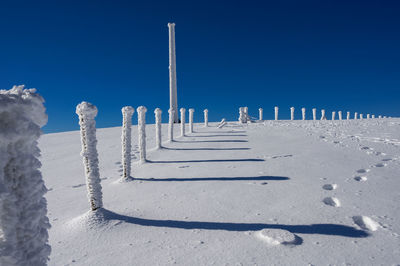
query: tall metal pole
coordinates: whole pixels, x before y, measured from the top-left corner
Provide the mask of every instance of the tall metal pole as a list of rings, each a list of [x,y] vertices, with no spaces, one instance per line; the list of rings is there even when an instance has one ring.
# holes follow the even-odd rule
[[[175,23],[168,23],[169,33],[169,78],[170,84],[169,82],[170,88],[170,109],[172,109],[175,111],[174,116],[174,122],[177,123],[179,122],[178,115],[177,93],[176,67],[176,60],[175,39]]]

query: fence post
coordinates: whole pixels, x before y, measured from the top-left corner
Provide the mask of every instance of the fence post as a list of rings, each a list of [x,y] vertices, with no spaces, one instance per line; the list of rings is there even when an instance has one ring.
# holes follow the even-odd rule
[[[189,110],[189,132],[192,133],[193,133],[193,118],[194,112],[195,110],[191,108]]]
[[[290,108],[291,116],[291,120],[294,120],[294,112],[295,108],[293,107]]]
[[[275,121],[279,120],[278,119],[279,107],[276,106],[274,109],[275,111]]]
[[[262,121],[263,119],[263,108],[259,108],[259,120]]]
[[[347,112],[347,116],[346,119],[349,120],[350,120],[350,112]]]
[[[139,153],[140,163],[145,163],[146,161],[146,123],[145,116],[147,111],[146,107],[140,105],[137,109],[138,117],[138,135]]]
[[[208,127],[208,109],[205,109],[204,112],[204,127]]]
[[[15,86],[10,90],[0,90],[0,200],[0,224],[1,228],[0,253],[0,265],[46,265],[51,251],[48,241],[48,230],[50,226],[47,216],[47,202],[44,195],[47,191],[39,168],[41,164],[39,160],[40,152],[37,141],[42,133],[40,129],[47,123],[47,116],[43,105],[44,99],[33,89],[24,89],[24,86]]]
[[[354,120],[357,120],[358,118],[358,113],[356,111],[354,114]]]
[[[122,134],[121,138],[122,140],[122,159],[123,173],[121,181],[122,180],[127,181],[131,176],[131,135],[132,117],[134,110],[135,109],[130,106],[126,106],[121,109],[123,117]]]
[[[168,111],[169,115],[168,128],[168,138],[169,142],[173,142],[173,134],[174,120],[174,116],[175,112],[173,108],[170,108]]]
[[[301,111],[302,109],[302,120],[306,120],[306,108],[302,108]]]
[[[317,118],[316,113],[316,108],[314,108],[312,109],[313,117],[314,122]]]
[[[323,108],[321,111],[321,120],[325,120],[326,118],[325,114],[325,110]]]
[[[184,108],[180,108],[181,124],[181,137],[184,137],[185,135],[185,115],[186,109]]]
[[[334,110],[332,113],[332,120],[335,120],[336,112]]]
[[[161,149],[162,147],[162,135],[161,131],[162,123],[162,116],[161,118],[162,111],[160,108],[156,108],[154,112],[155,114],[155,121],[156,139],[156,149]]]

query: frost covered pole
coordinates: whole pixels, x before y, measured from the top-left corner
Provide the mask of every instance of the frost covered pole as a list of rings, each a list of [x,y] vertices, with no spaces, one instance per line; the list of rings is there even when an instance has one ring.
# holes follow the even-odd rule
[[[87,102],[83,102],[78,104],[76,108],[76,112],[79,117],[80,130],[82,147],[81,156],[82,154],[85,169],[86,183],[91,210],[93,211],[103,206],[102,197],[102,190],[99,170],[98,165],[98,155],[96,145],[97,145],[96,132],[95,122],[94,118],[96,117],[97,113],[97,107]]]
[[[380,119],[383,117],[380,115],[377,117]]]
[[[247,123],[250,119],[248,113],[248,107],[242,107],[244,108],[243,111],[244,109],[244,113],[245,123]]]
[[[145,163],[146,161],[146,123],[145,116],[147,111],[146,107],[140,105],[137,109],[138,117],[138,135],[139,153],[140,163]]]
[[[173,135],[174,119],[174,113],[175,113],[174,109],[170,108],[168,111],[169,115],[168,134],[168,138],[169,142],[172,142],[173,140]]]
[[[339,120],[342,120],[342,111],[340,111],[338,112]]]
[[[180,108],[181,125],[181,137],[184,137],[185,135],[185,115],[186,109],[184,108]]]
[[[370,114],[367,114],[367,117],[365,118],[370,119]]]
[[[354,115],[354,120],[357,120],[358,116],[358,113],[356,111]]]
[[[316,112],[316,108],[314,108],[312,109],[313,117],[314,122],[317,118]]]
[[[359,116],[362,121],[363,118],[363,114],[360,114]]]
[[[191,108],[189,110],[189,132],[192,133],[193,133],[193,118],[194,112],[195,110]]]
[[[306,120],[306,109],[304,108],[300,109],[302,110],[302,120]]]
[[[169,74],[170,96],[170,109],[172,109],[175,111],[174,116],[174,123],[178,123],[179,122],[178,118],[177,89],[176,67],[176,59],[175,38],[175,23],[168,23],[169,33]]]
[[[161,128],[162,116],[161,118],[162,111],[160,108],[156,108],[154,112],[155,114],[155,120],[156,138],[156,149],[161,149],[162,147],[162,139]]]
[[[39,168],[41,164],[38,158],[40,154],[37,141],[41,134],[41,129],[47,122],[47,118],[43,104],[44,100],[39,94],[35,93],[35,89],[24,89],[24,86],[15,86],[10,90],[0,90],[0,265],[47,265],[51,249],[48,243],[48,230],[50,226],[47,216],[47,202],[44,196],[47,191]]]
[[[263,119],[263,108],[259,108],[259,120],[262,121]]]
[[[204,127],[208,127],[208,109],[205,109],[204,112]]]
[[[244,111],[245,107],[240,107],[239,110],[239,122],[244,123],[248,122],[247,121],[246,118],[245,109]]]
[[[347,116],[346,119],[349,120],[350,120],[350,112],[347,112]]]
[[[275,121],[279,120],[278,119],[279,107],[276,106],[274,109],[275,113]]]
[[[321,120],[325,120],[326,118],[325,114],[325,110],[323,108],[321,111]]]
[[[131,170],[131,132],[132,120],[132,116],[134,112],[134,108],[130,106],[126,106],[121,109],[123,116],[122,135],[121,140],[122,138],[122,161],[123,171],[122,180],[127,180],[130,178]]]
[[[291,120],[294,120],[294,112],[295,108],[293,107],[290,108],[291,116]]]
[[[332,113],[332,120],[335,120],[336,112],[334,110]]]
[[[372,115],[372,119],[375,119],[375,115]]]

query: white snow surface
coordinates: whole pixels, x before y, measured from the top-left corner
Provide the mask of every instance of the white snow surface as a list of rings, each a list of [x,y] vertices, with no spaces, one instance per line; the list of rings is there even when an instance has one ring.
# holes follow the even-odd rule
[[[366,119],[362,120],[284,121],[269,121],[247,124],[229,122],[221,129],[216,128],[217,123],[209,123],[209,128],[196,123],[194,133],[163,144],[163,149],[155,150],[154,125],[146,125],[147,152],[147,164],[138,164],[137,126],[132,126],[132,182],[120,183],[121,167],[121,127],[97,129],[100,175],[102,179],[104,209],[92,212],[86,198],[85,175],[80,154],[80,139],[78,131],[43,135],[39,143],[42,153],[42,172],[49,191],[46,195],[51,226],[49,234],[52,250],[49,265],[277,265],[346,265],[392,265],[400,262],[400,177],[400,119]],[[338,199],[341,207],[327,206],[323,201],[327,197]],[[272,235],[275,242],[284,243],[289,238],[291,245],[270,245],[264,238]],[[369,220],[353,217],[369,217],[377,230],[368,229]],[[163,136],[168,135],[168,126],[162,126]],[[331,184],[331,190],[323,189],[325,184]],[[363,174],[364,182],[355,180]],[[175,135],[181,130],[175,126]],[[364,221],[365,229],[360,220]]]

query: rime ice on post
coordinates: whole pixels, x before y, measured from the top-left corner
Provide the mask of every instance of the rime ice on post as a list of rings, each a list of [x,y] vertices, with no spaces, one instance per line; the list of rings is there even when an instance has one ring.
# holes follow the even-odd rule
[[[191,108],[189,110],[189,132],[192,133],[193,133],[193,115],[195,110]]]
[[[43,104],[44,100],[34,89],[24,89],[24,86],[15,86],[10,90],[0,90],[0,265],[46,265],[50,254],[51,249],[48,243],[48,230],[50,226],[47,216],[47,202],[44,195],[47,191],[39,168],[41,164],[38,158],[40,154],[37,141],[41,134],[41,129],[47,122],[47,118]]]
[[[357,120],[358,118],[358,113],[356,111],[354,115],[354,120]]]
[[[168,111],[169,115],[168,133],[168,138],[169,142],[172,142],[173,140],[173,135],[174,119],[174,115],[175,111],[174,110],[170,108]]]
[[[306,120],[306,109],[304,108],[300,109],[302,110],[302,120]]]
[[[244,107],[240,107],[239,110],[239,122],[244,123],[248,122],[247,121],[244,109]]]
[[[177,87],[176,66],[176,58],[175,37],[175,23],[168,23],[169,33],[169,74],[170,96],[170,109],[171,109],[175,110],[173,120],[174,123],[178,123],[178,116],[177,91]]]
[[[338,111],[339,120],[342,120],[342,111]]]
[[[372,119],[375,119],[375,115],[372,115]]]
[[[263,119],[263,108],[259,108],[259,120],[262,121]]]
[[[291,120],[294,120],[294,112],[295,108],[293,107],[290,108],[291,116]]]
[[[359,116],[362,121],[363,118],[363,114],[360,114]]]
[[[332,120],[335,120],[336,112],[334,110],[332,113]]]
[[[122,161],[123,171],[122,180],[127,180],[130,178],[131,170],[131,132],[132,120],[132,116],[134,112],[134,108],[130,106],[126,106],[121,109],[123,116],[122,135],[121,140],[122,138]]]
[[[279,107],[274,107],[275,115],[275,121],[279,120],[278,119]]]
[[[146,107],[142,106],[137,107],[138,119],[138,137],[139,151],[140,163],[145,163],[146,161],[146,124],[145,115],[147,111]]]
[[[317,118],[316,112],[316,108],[314,108],[312,109],[313,117],[314,122]]]
[[[325,111],[323,108],[321,111],[321,120],[326,120]]]
[[[208,127],[208,109],[205,109],[204,112],[204,127]]]
[[[380,115],[377,117],[380,119],[383,117]]]
[[[102,190],[100,177],[98,165],[98,155],[96,145],[97,145],[96,132],[95,122],[94,118],[96,117],[97,113],[97,107],[87,102],[83,102],[78,104],[76,108],[76,112],[79,117],[80,130],[82,147],[81,156],[82,154],[85,170],[86,180],[86,184],[88,192],[88,196],[91,208],[93,211],[103,206],[102,197]]]
[[[156,149],[160,149],[162,147],[161,143],[162,143],[161,125],[162,119],[161,117],[162,111],[160,108],[156,108],[154,112],[155,114],[155,120],[156,138]]]
[[[185,115],[186,109],[184,108],[180,108],[181,124],[181,137],[185,136]]]
[[[245,123],[247,123],[250,119],[248,112],[248,107],[243,107],[245,119]]]
[[[367,114],[367,117],[365,118],[370,119],[370,114]]]
[[[349,120],[350,120],[350,112],[347,112],[347,116],[346,119]]]

